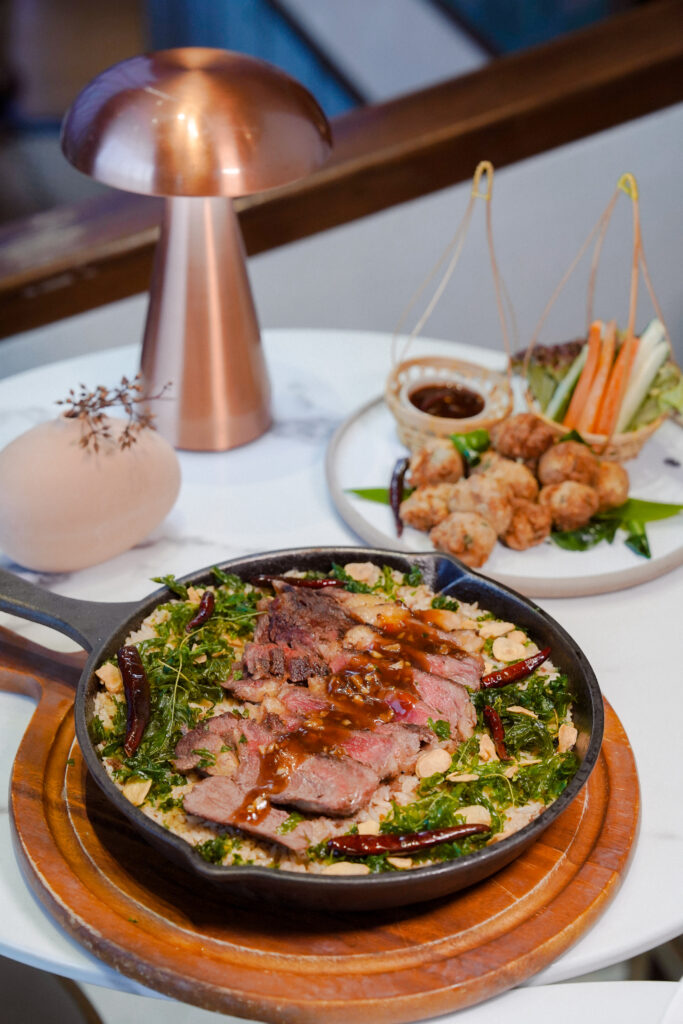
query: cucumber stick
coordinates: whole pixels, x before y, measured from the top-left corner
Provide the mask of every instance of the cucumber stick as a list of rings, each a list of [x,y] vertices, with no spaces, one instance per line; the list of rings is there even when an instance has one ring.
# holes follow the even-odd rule
[[[616,432],[620,433],[625,431],[646,397],[659,369],[669,356],[669,347],[664,326],[658,319],[653,319],[640,338],[638,352],[632,368],[616,424]]]
[[[544,412],[549,419],[560,421],[566,412],[572,393],[586,362],[589,347],[585,344],[556,388]]]

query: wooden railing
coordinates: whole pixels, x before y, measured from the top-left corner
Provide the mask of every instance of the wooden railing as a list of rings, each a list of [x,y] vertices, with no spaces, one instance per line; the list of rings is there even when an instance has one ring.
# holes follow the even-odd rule
[[[466,179],[482,156],[504,166],[683,100],[683,0],[660,0],[547,45],[495,61],[479,71],[387,103],[358,109],[333,121],[335,154],[322,170],[293,185],[236,201],[248,253],[253,254],[305,237]],[[160,213],[160,201],[116,192],[77,206],[59,208],[0,228],[0,338],[147,289]]]

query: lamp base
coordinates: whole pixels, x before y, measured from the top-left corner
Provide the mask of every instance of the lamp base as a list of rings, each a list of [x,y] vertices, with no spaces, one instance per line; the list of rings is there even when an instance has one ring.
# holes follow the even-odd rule
[[[140,365],[146,393],[155,396],[170,382],[170,389],[162,399],[149,401],[158,431],[177,448],[201,451],[222,451],[250,442],[264,433],[270,425],[270,390],[239,226],[230,198],[178,197],[166,199],[160,240],[157,247]]]

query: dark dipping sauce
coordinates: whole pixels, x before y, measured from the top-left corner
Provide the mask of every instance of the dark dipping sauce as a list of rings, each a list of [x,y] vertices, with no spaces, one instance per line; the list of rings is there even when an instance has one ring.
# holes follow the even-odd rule
[[[258,822],[265,817],[270,807],[269,795],[282,791],[299,764],[308,756],[316,754],[343,755],[343,743],[356,730],[373,730],[384,723],[402,720],[420,699],[415,683],[413,669],[428,670],[426,654],[446,654],[461,658],[465,653],[456,643],[445,638],[430,621],[432,615],[428,610],[412,613],[407,610],[392,617],[392,622],[377,621],[372,628],[377,635],[371,649],[350,653],[344,669],[324,677],[324,687],[315,694],[329,702],[327,707],[308,716],[300,726],[276,739],[263,753],[257,785],[247,795],[236,816],[236,823]]]
[[[477,415],[484,409],[485,399],[478,393],[461,385],[453,384],[432,384],[418,387],[409,394],[409,400],[419,411],[441,418],[464,419]]]

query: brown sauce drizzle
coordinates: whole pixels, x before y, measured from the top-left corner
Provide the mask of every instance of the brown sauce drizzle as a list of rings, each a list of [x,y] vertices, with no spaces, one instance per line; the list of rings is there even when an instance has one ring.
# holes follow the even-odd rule
[[[484,409],[485,403],[484,398],[477,392],[458,384],[431,384],[418,387],[409,394],[409,401],[419,410],[430,415],[443,418],[467,418],[477,415]]]
[[[427,670],[427,654],[445,654],[461,658],[465,653],[459,646],[427,622],[421,621],[407,609],[403,615],[391,617],[391,621],[380,619],[371,627],[376,635],[369,649],[350,653],[343,669],[324,678],[324,698],[330,705],[311,714],[295,729],[278,737],[263,753],[257,783],[247,794],[235,817],[235,824],[262,821],[270,809],[269,796],[285,789],[294,771],[309,756],[319,754],[343,757],[343,744],[354,731],[375,729],[381,724],[405,717],[420,699],[413,676],[413,668]]]

